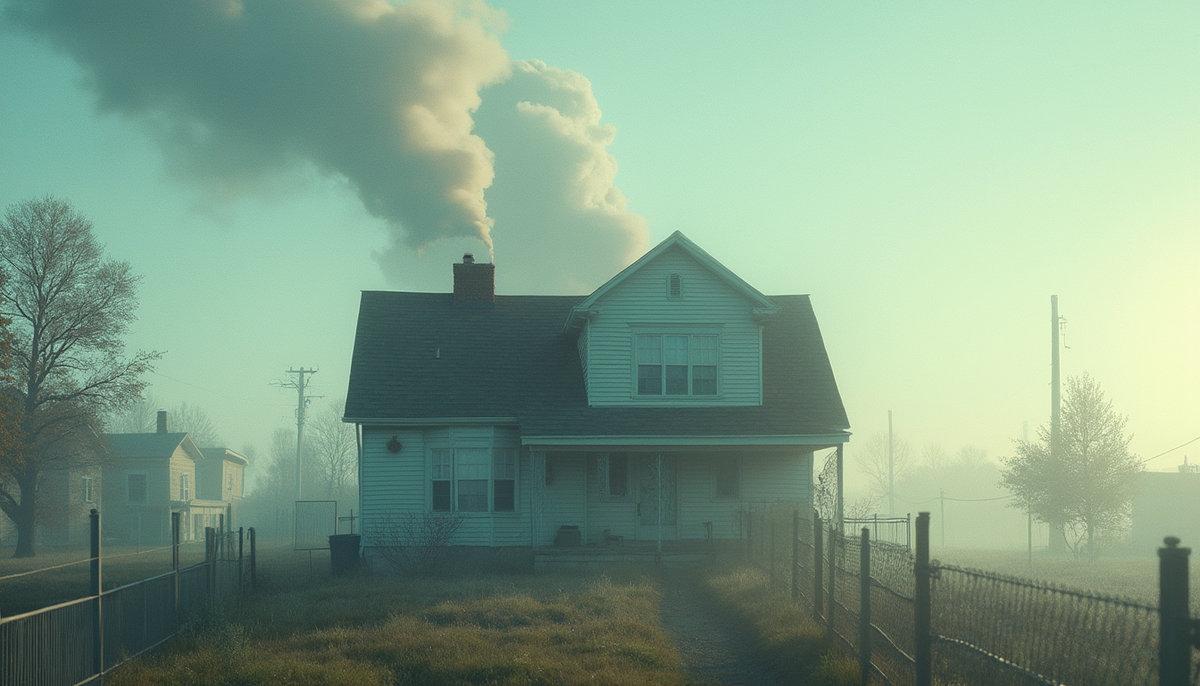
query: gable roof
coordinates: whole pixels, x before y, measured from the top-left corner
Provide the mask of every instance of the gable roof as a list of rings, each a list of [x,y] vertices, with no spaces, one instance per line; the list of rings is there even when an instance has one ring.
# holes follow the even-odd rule
[[[587,299],[581,296],[496,296],[494,308],[454,307],[452,294],[366,291],[362,294],[345,413],[345,421],[394,423],[454,419],[516,422],[525,436],[746,436],[844,435],[848,422],[808,295],[761,297],[778,312],[763,327],[763,404],[759,406],[720,407],[589,407],[575,340],[563,332],[562,322]]]
[[[205,447],[199,449],[206,459],[216,459],[239,463],[244,466],[248,466],[248,458],[230,449],[223,447]]]
[[[678,247],[734,290],[755,304],[756,313],[762,315],[770,315],[778,312],[780,307],[714,258],[679,231],[675,231],[667,238],[586,297],[573,309],[564,327],[564,331],[570,329],[607,293],[652,261],[673,247]]]
[[[195,459],[203,458],[202,454],[192,441],[187,433],[105,433],[104,439],[109,451],[124,458],[136,459],[169,457],[181,446]]]

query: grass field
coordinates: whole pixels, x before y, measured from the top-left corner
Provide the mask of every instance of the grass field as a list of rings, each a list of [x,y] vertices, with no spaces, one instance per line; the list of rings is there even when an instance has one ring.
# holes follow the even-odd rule
[[[560,574],[431,578],[360,577],[336,580],[329,577],[328,553],[317,553],[310,573],[308,554],[269,548],[261,554],[259,595],[244,604],[207,617],[192,630],[172,640],[148,657],[120,667],[108,682],[115,684],[432,684],[686,684],[679,658],[658,620],[659,592],[654,578],[646,569],[624,568]]]

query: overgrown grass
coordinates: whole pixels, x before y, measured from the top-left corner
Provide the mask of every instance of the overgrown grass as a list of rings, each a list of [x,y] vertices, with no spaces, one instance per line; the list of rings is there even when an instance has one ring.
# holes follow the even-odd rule
[[[659,592],[652,577],[637,570],[528,576],[481,576],[457,578],[380,578],[328,579],[327,571],[309,578],[307,556],[297,565],[263,565],[263,592],[245,604],[208,617],[147,658],[131,662],[113,673],[112,684],[426,684],[686,684],[678,655],[658,621]]]
[[[767,574],[753,567],[713,572],[706,580],[705,588],[721,609],[754,638],[761,656],[772,664],[788,681],[814,686],[849,686],[860,682],[857,662],[836,648],[826,631],[785,594],[773,587]]]

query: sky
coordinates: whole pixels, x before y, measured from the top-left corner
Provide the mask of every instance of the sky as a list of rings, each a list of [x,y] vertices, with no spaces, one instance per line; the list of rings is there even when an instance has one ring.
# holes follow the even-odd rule
[[[317,367],[311,390],[328,403],[345,395],[360,290],[450,291],[452,264],[466,251],[495,258],[499,294],[585,294],[677,229],[765,294],[810,293],[855,435],[847,449],[853,486],[855,449],[888,425],[916,448],[978,446],[994,460],[1049,419],[1050,295],[1066,319],[1062,376],[1089,372],[1128,419],[1134,453],[1149,458],[1200,436],[1200,6],[1193,2],[1129,3],[605,2],[416,2],[392,7],[376,0],[218,0],[177,3],[125,0],[82,8],[66,0],[8,0],[0,17],[0,207],[49,193],[68,199],[91,220],[108,253],[144,276],[130,348],[165,351],[149,390],[165,407],[184,402],[206,409],[229,447],[265,450],[274,429],[294,426],[295,393],[273,385],[290,367]],[[1161,471],[1200,457],[1199,440],[1147,464]]]

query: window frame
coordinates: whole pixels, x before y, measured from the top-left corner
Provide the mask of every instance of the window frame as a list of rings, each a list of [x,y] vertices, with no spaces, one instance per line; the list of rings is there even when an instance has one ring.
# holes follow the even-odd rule
[[[94,477],[88,476],[82,476],[82,490],[83,502],[88,503],[94,503]]]
[[[632,496],[631,471],[632,461],[630,453],[622,452],[596,453],[597,463],[597,476],[601,485],[602,496],[605,501],[624,502],[630,501]],[[615,493],[613,487],[613,468],[614,462],[623,463],[624,467],[624,480],[621,493]],[[602,474],[601,469],[608,472]]]
[[[184,472],[180,474],[179,487],[179,501],[187,501],[191,499],[191,481],[189,473]]]
[[[723,348],[722,327],[718,325],[631,325],[631,384],[630,393],[631,399],[641,402],[678,403],[691,404],[722,399],[722,352]],[[668,337],[687,337],[687,365],[668,364]],[[697,395],[694,391],[697,368],[714,368],[715,393]],[[668,367],[686,367],[687,393],[668,393]],[[642,367],[658,366],[659,372],[658,377],[660,393],[641,393]],[[711,338],[715,345],[715,364],[700,364],[694,361],[696,351],[701,350],[696,341],[703,338]],[[643,362],[639,353],[643,350],[652,350],[651,346],[642,345],[647,337],[658,337],[657,362]]]
[[[430,447],[427,452],[428,476],[426,480],[427,496],[427,511],[433,514],[476,516],[493,515],[512,515],[520,512],[520,449],[513,446],[456,445]],[[477,497],[478,494],[462,493],[461,482],[486,481],[486,507],[482,509],[464,509],[462,497]],[[467,468],[480,466],[482,462],[470,464],[460,461],[460,451],[486,451],[488,474],[486,480],[476,476],[460,476]],[[511,483],[511,509],[497,509],[497,484]],[[511,476],[506,476],[498,473],[503,467],[511,467]],[[507,460],[498,459],[503,453],[511,454],[511,464],[506,465]],[[438,483],[449,484],[439,488]],[[446,493],[437,493],[444,488]]]

